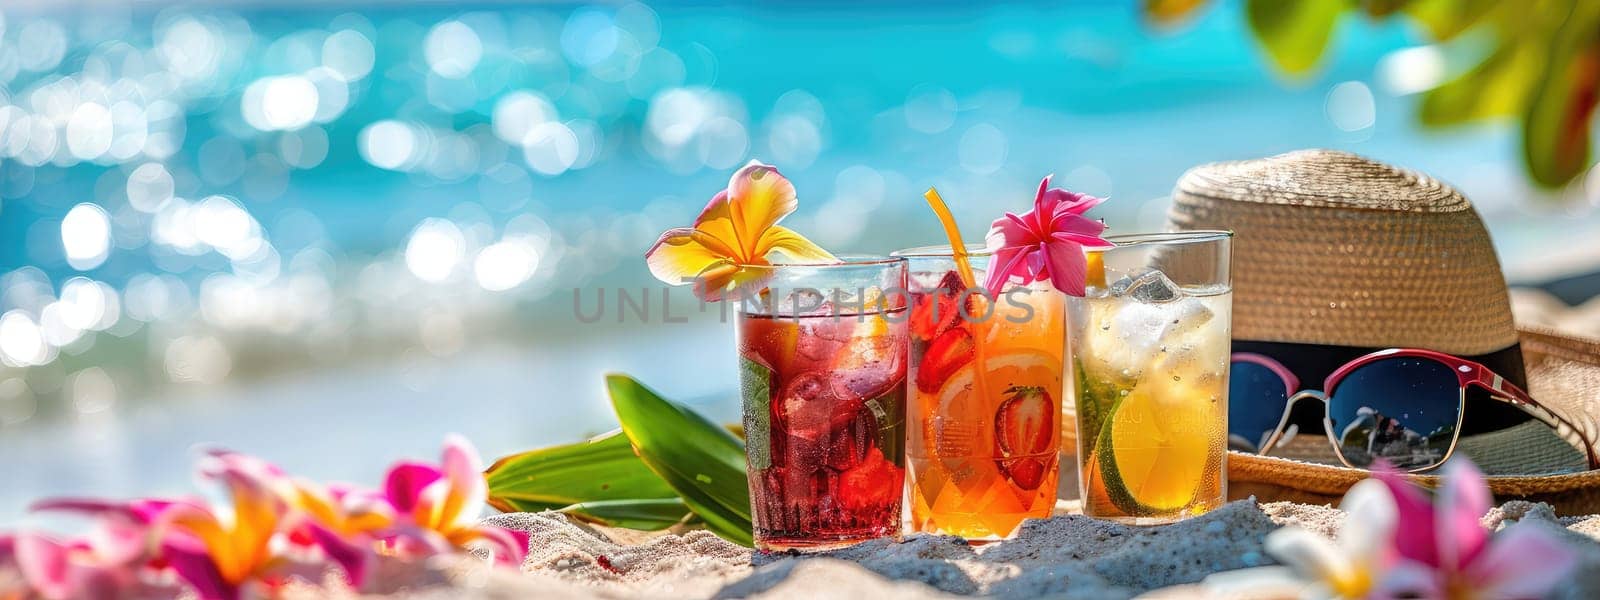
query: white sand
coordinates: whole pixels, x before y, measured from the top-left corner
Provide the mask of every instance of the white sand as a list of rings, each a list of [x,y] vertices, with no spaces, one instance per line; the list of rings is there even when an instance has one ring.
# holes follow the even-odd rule
[[[582,598],[733,598],[794,599],[824,597],[870,598],[874,600],[939,598],[972,594],[1031,600],[1050,597],[1129,598],[1154,591],[1164,597],[1195,597],[1203,590],[1185,586],[1216,572],[1274,563],[1262,550],[1262,538],[1273,529],[1290,523],[1328,535],[1335,531],[1343,514],[1333,508],[1285,503],[1258,504],[1241,500],[1200,518],[1164,527],[1131,527],[1071,514],[1072,503],[1064,503],[1054,518],[1026,523],[1015,539],[973,548],[957,538],[917,534],[900,541],[880,540],[823,555],[801,557],[756,553],[697,530],[683,535],[651,534],[586,526],[553,513],[496,515],[486,522],[531,532],[532,550],[520,573],[474,563],[431,568],[438,576],[418,578],[419,587],[396,592],[409,598],[536,598],[558,600]],[[1600,516],[1557,519],[1547,506],[1512,502],[1485,515],[1484,524],[1495,529],[1510,520],[1525,520],[1556,531],[1582,550],[1582,562],[1573,577],[1556,592],[1556,598],[1600,598]]]

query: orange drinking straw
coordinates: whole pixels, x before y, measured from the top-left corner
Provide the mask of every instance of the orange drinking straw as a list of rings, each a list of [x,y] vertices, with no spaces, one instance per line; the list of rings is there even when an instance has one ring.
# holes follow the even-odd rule
[[[952,249],[952,254],[963,283],[969,289],[976,287],[977,283],[959,229],[951,212],[935,188],[931,187],[923,195],[941,222]],[[987,399],[985,375],[984,343],[987,337],[983,327],[983,320],[972,323],[975,334],[972,339],[973,349],[973,365],[975,369],[973,378],[974,390],[979,398]]]
[[[927,201],[941,223],[952,248],[952,252],[960,275],[965,286],[971,288],[977,285],[963,241],[953,215],[935,188],[931,187],[924,195]]]

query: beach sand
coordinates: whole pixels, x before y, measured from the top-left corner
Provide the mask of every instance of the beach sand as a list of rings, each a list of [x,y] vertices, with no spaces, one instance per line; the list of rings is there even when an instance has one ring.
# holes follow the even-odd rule
[[[916,534],[899,541],[880,540],[821,555],[799,556],[763,554],[728,543],[703,530],[678,534],[652,534],[587,526],[555,513],[496,514],[485,522],[530,532],[532,549],[520,573],[473,562],[434,567],[436,576],[418,578],[419,587],[393,592],[409,598],[610,598],[747,598],[788,599],[834,597],[915,599],[978,595],[1030,600],[1049,597],[1130,598],[1142,595],[1169,598],[1224,597],[1195,584],[1211,573],[1275,563],[1261,548],[1265,534],[1290,523],[1329,536],[1337,530],[1343,514],[1331,507],[1283,503],[1259,504],[1249,500],[1234,502],[1207,515],[1161,528],[1125,526],[1072,514],[1075,503],[1062,502],[1053,518],[1028,522],[1014,539],[973,547],[954,537]],[[1491,511],[1482,522],[1493,529],[1517,519],[1557,531],[1582,552],[1581,564],[1556,593],[1557,598],[1600,598],[1600,515],[1558,519],[1547,506],[1513,502]]]

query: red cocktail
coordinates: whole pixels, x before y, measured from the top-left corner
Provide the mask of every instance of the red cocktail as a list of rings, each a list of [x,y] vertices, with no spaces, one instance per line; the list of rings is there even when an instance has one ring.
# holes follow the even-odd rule
[[[840,290],[869,300],[864,303],[827,291],[809,296],[817,301],[788,300],[769,310],[747,308],[740,313],[738,333],[750,487],[756,543],[762,549],[826,549],[899,533],[904,485],[904,440],[906,353],[906,311],[903,298],[858,289]],[[886,288],[904,281],[903,260],[877,263],[876,269],[892,268],[898,275]],[[820,269],[850,269],[850,264]],[[837,304],[826,297],[844,298]],[[775,285],[774,292],[788,293]]]

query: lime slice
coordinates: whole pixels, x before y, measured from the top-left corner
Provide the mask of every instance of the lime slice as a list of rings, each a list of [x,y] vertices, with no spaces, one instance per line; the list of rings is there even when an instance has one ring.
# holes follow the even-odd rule
[[[1133,390],[1114,405],[1101,426],[1095,446],[1095,460],[1102,476],[1106,494],[1115,506],[1131,516],[1157,516],[1179,511],[1191,504],[1204,483],[1210,452],[1206,420],[1216,418],[1210,404],[1190,393],[1163,386],[1151,386],[1147,384]]]

